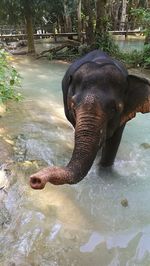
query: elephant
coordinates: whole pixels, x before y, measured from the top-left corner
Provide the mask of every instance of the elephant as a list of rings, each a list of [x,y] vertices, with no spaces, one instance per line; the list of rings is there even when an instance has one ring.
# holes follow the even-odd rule
[[[112,166],[114,162],[125,126],[128,121],[135,117],[137,112],[146,113],[150,112],[150,82],[146,79],[134,75],[130,75],[122,63],[112,58],[104,52],[99,50],[94,50],[72,63],[66,72],[62,81],[62,86],[64,106],[65,115],[75,129],[74,143],[74,147],[70,161],[65,167],[59,167],[55,166],[45,168],[30,176],[30,186],[34,189],[43,189],[48,181],[49,182],[55,185],[72,184],[79,182],[86,176],[92,165],[99,149],[101,149],[101,158],[99,164],[103,167]]]

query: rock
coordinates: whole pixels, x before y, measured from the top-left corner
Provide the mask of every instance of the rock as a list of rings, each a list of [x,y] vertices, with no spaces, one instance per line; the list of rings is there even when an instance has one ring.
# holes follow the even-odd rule
[[[148,143],[143,143],[139,146],[141,146],[145,149],[150,149],[150,144]]]
[[[0,208],[0,226],[3,227],[7,224],[9,224],[11,221],[11,217],[7,209],[3,206],[4,207]]]
[[[27,41],[25,40],[21,40],[17,42],[16,47],[16,48],[23,47],[27,47]]]
[[[8,170],[9,169],[5,170],[5,167],[6,169],[5,165],[2,165],[0,168],[0,190],[5,190],[6,192],[7,187],[8,189],[9,184],[8,175],[11,173],[7,172]]]
[[[0,141],[0,163],[3,164],[9,161],[10,161],[12,154],[12,146],[2,137]]]
[[[121,200],[121,205],[124,207],[128,207],[128,200],[126,198]]]
[[[0,103],[0,117],[2,117],[6,111],[6,106],[2,103]]]
[[[10,183],[8,178],[10,174],[10,170],[8,169],[7,165],[3,164],[2,166],[1,164],[0,171],[0,225],[2,228],[6,225],[4,224],[9,224],[11,220],[11,217],[6,207],[5,206],[5,200],[7,196],[7,188],[8,188]]]
[[[26,136],[25,138],[24,134],[21,134],[17,136],[14,140],[15,144],[13,150],[14,148],[14,153],[15,161],[20,162],[22,162],[26,160]]]

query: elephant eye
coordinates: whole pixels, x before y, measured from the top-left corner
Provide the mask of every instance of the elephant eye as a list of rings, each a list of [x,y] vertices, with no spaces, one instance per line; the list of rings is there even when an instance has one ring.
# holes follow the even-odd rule
[[[111,108],[111,117],[113,117],[117,112],[117,110],[115,106]]]
[[[117,113],[118,112],[116,102],[113,100],[109,102],[107,106],[107,110],[109,118],[110,119],[112,119]]]
[[[121,114],[123,110],[124,106],[122,102],[117,103],[115,102],[114,101],[111,105],[110,112],[111,119],[114,115],[118,114]]]
[[[117,111],[116,105],[114,104],[111,108],[111,112],[114,113]]]
[[[115,101],[111,102],[110,107],[110,112],[113,114],[117,112],[117,107],[115,102],[113,102]]]

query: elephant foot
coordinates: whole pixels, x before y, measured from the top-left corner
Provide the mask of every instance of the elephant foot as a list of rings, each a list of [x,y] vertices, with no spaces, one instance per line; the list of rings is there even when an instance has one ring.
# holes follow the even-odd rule
[[[111,168],[113,166],[114,162],[115,161],[100,161],[99,166],[103,168],[109,168],[107,167]]]

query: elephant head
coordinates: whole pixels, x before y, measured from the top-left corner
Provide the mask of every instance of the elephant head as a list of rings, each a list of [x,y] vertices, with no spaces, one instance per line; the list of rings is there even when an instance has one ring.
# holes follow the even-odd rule
[[[62,85],[65,111],[66,116],[75,128],[75,135],[74,148],[71,159],[67,166],[63,167],[48,167],[34,174],[30,178],[30,184],[33,189],[43,189],[47,181],[58,186],[66,183],[73,184],[82,180],[87,174],[92,165],[97,153],[100,148],[102,148],[102,157],[100,163],[104,166],[108,166],[113,164],[121,138],[124,127],[127,121],[135,117],[136,113],[139,112],[145,113],[150,112],[150,84],[148,80],[128,74],[125,68],[118,62],[112,59],[104,53],[96,50],[77,61],[70,66],[64,77]]]

